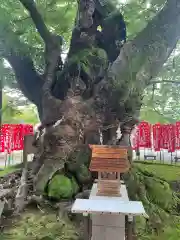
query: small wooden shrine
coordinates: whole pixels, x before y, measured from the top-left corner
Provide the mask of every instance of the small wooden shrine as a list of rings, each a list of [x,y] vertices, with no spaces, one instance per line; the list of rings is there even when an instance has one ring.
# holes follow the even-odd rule
[[[121,187],[120,178],[120,174],[123,173],[127,172],[129,170],[130,166],[128,159],[128,148],[118,146],[94,145],[89,145],[92,150],[92,157],[90,165],[90,171],[94,172],[98,172],[98,184],[97,182],[98,191],[97,195],[102,196],[120,196],[120,185]]]

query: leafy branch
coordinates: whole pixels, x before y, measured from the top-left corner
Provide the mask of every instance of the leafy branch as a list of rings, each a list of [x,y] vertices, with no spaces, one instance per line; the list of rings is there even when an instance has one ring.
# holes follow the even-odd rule
[[[22,4],[28,11],[39,33],[42,38],[46,44],[51,40],[51,35],[44,22],[41,15],[37,9],[36,5],[34,1],[35,0],[20,0],[20,1]]]

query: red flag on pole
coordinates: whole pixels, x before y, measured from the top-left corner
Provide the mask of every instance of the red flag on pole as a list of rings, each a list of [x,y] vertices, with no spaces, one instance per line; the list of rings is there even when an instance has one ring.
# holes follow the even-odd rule
[[[161,144],[162,128],[160,123],[156,123],[158,124],[153,125],[152,130],[153,128],[153,146],[155,151],[160,151],[161,145]]]

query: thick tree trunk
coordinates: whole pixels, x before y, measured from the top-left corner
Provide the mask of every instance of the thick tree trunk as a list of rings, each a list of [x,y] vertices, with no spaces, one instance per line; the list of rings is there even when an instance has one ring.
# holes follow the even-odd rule
[[[91,131],[96,131],[97,128],[95,116],[92,120],[91,118],[92,110],[90,106],[90,102],[84,102],[80,96],[76,96],[72,97],[69,97],[62,102],[59,106],[60,112],[61,114],[54,124],[50,126],[45,128],[42,134],[39,139],[40,143],[39,148],[41,153],[36,161],[39,161],[43,154],[43,163],[36,175],[34,183],[36,192],[42,193],[44,190],[48,182],[58,170],[61,174],[68,174],[69,169],[67,169],[68,163],[72,160],[70,156],[77,151],[77,149],[84,145],[86,130],[89,131],[89,126],[91,126]],[[48,109],[50,114],[52,109]],[[70,164],[70,169],[72,166]]]

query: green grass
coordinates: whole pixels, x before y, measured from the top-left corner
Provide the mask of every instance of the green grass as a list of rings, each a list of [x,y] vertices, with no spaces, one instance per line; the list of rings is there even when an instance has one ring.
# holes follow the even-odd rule
[[[180,166],[178,165],[163,164],[158,162],[159,163],[143,162],[137,162],[137,160],[134,164],[142,170],[144,170],[154,174],[159,177],[165,179],[167,181],[173,181],[180,180]]]
[[[22,165],[23,164],[16,164],[18,165],[9,166],[5,168],[1,171],[0,172],[0,177],[4,177],[6,175],[14,172],[21,169]]]

